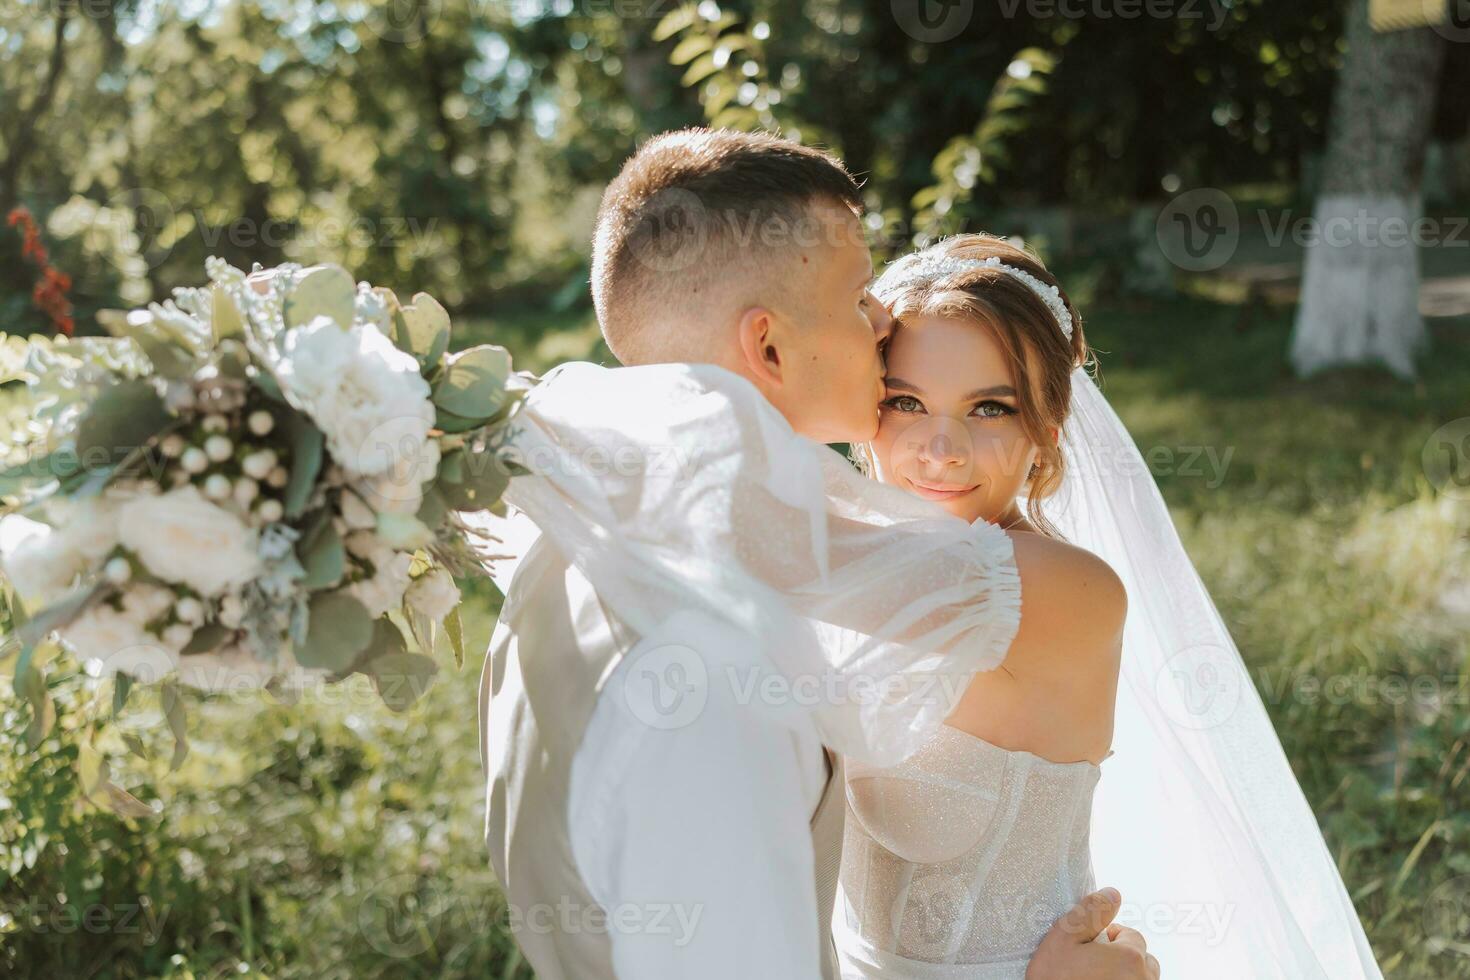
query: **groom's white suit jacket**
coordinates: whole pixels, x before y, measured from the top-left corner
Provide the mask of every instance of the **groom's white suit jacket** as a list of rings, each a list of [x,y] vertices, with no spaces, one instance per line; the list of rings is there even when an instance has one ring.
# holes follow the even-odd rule
[[[616,692],[646,648],[602,606],[584,578],[543,540],[522,563],[493,638],[480,685],[482,750],[487,764],[487,844],[506,893],[515,937],[541,980],[818,977],[836,980],[829,933],[841,848],[843,799],[840,778],[829,778],[820,744],[763,723],[731,701],[705,704],[696,719],[665,729],[649,727]]]
[[[829,968],[827,928],[840,849],[842,781],[831,776],[822,745],[884,765],[917,750],[943,721],[971,673],[999,663],[1019,623],[1019,587],[1008,538],[992,525],[969,526],[927,503],[862,478],[831,450],[800,438],[747,381],[717,368],[693,364],[611,369],[582,364],[562,366],[527,398],[510,443],[533,475],[515,478],[507,495],[533,534],[489,549],[518,558],[481,681],[480,728],[487,779],[487,844],[509,902],[513,933],[541,980],[816,978]],[[671,449],[680,465],[663,471],[654,462]]]

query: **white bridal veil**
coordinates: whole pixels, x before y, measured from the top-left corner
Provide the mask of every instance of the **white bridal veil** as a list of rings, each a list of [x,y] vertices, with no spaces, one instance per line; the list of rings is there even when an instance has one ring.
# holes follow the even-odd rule
[[[1019,596],[1007,537],[991,524],[966,524],[898,490],[862,477],[831,450],[799,438],[748,382],[712,366],[680,365],[610,369],[574,363],[560,367],[529,397],[513,441],[535,474],[515,479],[506,498],[524,513],[465,515],[501,539],[489,568],[503,591],[521,557],[542,537],[562,551],[623,620],[645,635],[680,610],[700,609],[742,629],[767,672],[787,676],[912,678],[878,701],[817,699],[803,713],[830,746],[883,766],[910,754],[935,731],[955,699],[934,699],[921,680],[996,666],[1015,632]],[[1097,789],[1092,842],[1097,882],[1122,890],[1124,923],[1141,930],[1170,980],[1356,980],[1381,977],[1342,880],[1231,637],[1184,550],[1155,482],[1130,436],[1090,377],[1078,368],[1062,443],[1067,475],[1043,510],[1069,540],[1105,559],[1122,578],[1130,599],[1114,745]]]
[[[1068,540],[1101,556],[1121,576],[1129,597],[1114,749],[1096,790],[1092,845],[1097,882],[1119,888],[1125,902],[1120,920],[1139,929],[1162,964],[1162,977],[1195,980],[1351,980],[1381,977],[1354,908],[1241,657],[1182,544],[1150,472],[1129,434],[1088,373],[1074,371],[1071,415],[1063,430],[1064,483],[1042,508]]]

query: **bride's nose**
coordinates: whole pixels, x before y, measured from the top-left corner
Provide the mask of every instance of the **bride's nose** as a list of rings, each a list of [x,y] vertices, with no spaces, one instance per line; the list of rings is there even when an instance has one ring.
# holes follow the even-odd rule
[[[925,426],[926,430],[917,441],[917,455],[920,462],[930,466],[947,468],[967,465],[971,455],[971,449],[968,430],[964,425],[952,419],[934,418]]]

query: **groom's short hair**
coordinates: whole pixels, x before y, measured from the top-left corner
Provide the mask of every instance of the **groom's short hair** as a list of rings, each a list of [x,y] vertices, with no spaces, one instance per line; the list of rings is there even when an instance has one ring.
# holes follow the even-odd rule
[[[862,213],[860,187],[837,157],[771,134],[693,128],[661,134],[645,143],[626,163],[604,194],[597,217],[592,266],[593,301],[609,349],[624,364],[695,360],[709,348],[710,338],[700,336],[694,320],[739,287],[757,303],[782,287],[788,249],[803,241],[798,232],[814,222],[813,205],[826,201]],[[658,329],[659,325],[680,324],[675,329]]]

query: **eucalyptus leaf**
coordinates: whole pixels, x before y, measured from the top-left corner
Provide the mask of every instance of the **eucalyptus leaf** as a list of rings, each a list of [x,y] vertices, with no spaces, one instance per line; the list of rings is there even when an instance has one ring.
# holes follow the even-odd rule
[[[374,624],[365,607],[355,598],[342,591],[318,593],[311,598],[306,642],[295,651],[297,662],[305,667],[341,672],[350,668],[358,655],[366,649],[374,638]]]
[[[76,440],[76,450],[83,465],[90,470],[118,462],[139,446],[143,445],[169,423],[172,418],[151,384],[142,380],[121,381],[105,389],[91,405],[79,423]]]
[[[438,407],[463,418],[487,419],[497,413],[507,398],[506,385],[511,372],[511,358],[505,348],[494,345],[479,345],[449,356],[444,373],[434,390],[434,403]]]
[[[345,329],[351,327],[354,319],[356,288],[353,278],[342,268],[334,265],[321,265],[302,270],[288,290],[283,305],[283,318],[288,327],[302,326],[321,316],[327,317]]]
[[[388,707],[395,712],[403,712],[423,695],[437,672],[437,666],[431,658],[420,654],[404,652],[395,652],[375,657],[365,664],[364,670],[372,679],[380,695]],[[401,635],[398,642],[402,644]]]
[[[292,445],[288,482],[284,492],[284,514],[289,519],[300,517],[307,507],[322,467],[324,448],[324,436],[307,417],[298,412],[292,411],[284,415],[283,421],[287,437]]]
[[[482,418],[470,418],[457,415],[442,408],[437,408],[435,426],[445,433],[450,434],[462,433],[485,426],[487,420]]]
[[[417,293],[411,304],[399,309],[394,317],[394,344],[417,358],[424,369],[436,367],[447,350],[451,334],[451,322],[448,314],[440,303],[427,293]]]
[[[459,456],[452,474],[458,479],[443,478],[438,485],[451,509],[460,511],[483,510],[495,504],[505,492],[512,474],[493,452],[484,451],[475,453],[462,452],[449,456]]]
[[[434,486],[424,492],[419,510],[415,516],[420,523],[427,527],[432,529],[440,527],[446,518],[449,508],[445,495]]]
[[[346,569],[346,551],[342,538],[330,518],[321,521],[312,533],[303,538],[298,548],[298,555],[306,574],[299,584],[302,589],[317,591],[334,587],[341,581]]]

